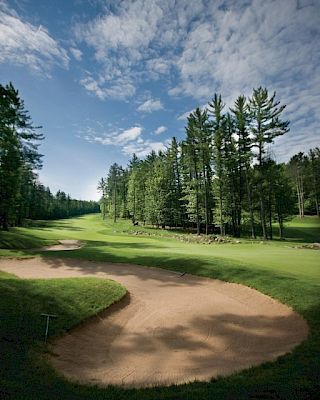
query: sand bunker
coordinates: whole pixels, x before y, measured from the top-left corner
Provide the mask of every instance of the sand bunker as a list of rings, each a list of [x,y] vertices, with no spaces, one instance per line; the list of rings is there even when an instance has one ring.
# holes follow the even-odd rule
[[[196,379],[205,381],[265,362],[274,360],[279,356],[290,351],[307,337],[308,329],[305,320],[286,306],[246,286],[185,275],[181,277],[176,273],[160,269],[132,265],[103,263],[56,258],[36,259],[21,260],[0,260],[0,269],[13,273],[23,278],[46,278],[91,276],[114,279],[128,288],[128,295],[120,302],[94,319],[87,322],[52,343],[52,355],[50,359],[54,367],[67,378],[85,383],[123,385],[129,387],[143,387],[188,382]]]
[[[52,251],[71,250],[75,250],[80,248],[84,246],[83,242],[82,242],[78,240],[58,240],[59,244],[50,246],[48,246],[41,248],[41,250],[48,251]]]

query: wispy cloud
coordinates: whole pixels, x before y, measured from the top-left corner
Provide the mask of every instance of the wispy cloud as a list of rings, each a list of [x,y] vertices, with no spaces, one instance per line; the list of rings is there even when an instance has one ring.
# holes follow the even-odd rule
[[[120,76],[125,76],[132,86],[136,88],[143,81],[157,79],[161,76],[169,73],[175,61],[175,52],[179,48],[181,39],[185,34],[189,23],[199,11],[205,10],[202,1],[194,2],[187,0],[177,0],[174,8],[169,2],[160,0],[139,0],[116,2],[110,11],[110,7],[106,7],[104,12],[96,18],[85,24],[79,24],[74,27],[74,33],[78,43],[84,43],[94,51],[94,56],[100,66],[99,72],[94,74],[94,79],[104,79],[106,89]],[[127,93],[128,97],[133,94]]]
[[[113,80],[112,84],[108,84],[105,78],[101,76],[96,79],[91,76],[92,75],[88,75],[80,80],[80,84],[89,92],[92,93],[102,100],[109,98],[120,100],[124,100],[132,96],[135,92],[135,88],[133,84],[128,79],[120,77],[120,78]]]
[[[72,47],[69,49],[74,58],[78,61],[81,61],[83,53],[82,55],[82,53],[80,49],[73,47]]]
[[[155,151],[157,154],[157,152],[166,150],[170,142],[171,141],[167,140],[165,142],[146,140],[144,140],[140,143],[131,143],[127,145],[124,146],[122,150],[124,154],[129,155],[135,154],[139,157],[144,157],[151,153],[151,151]]]
[[[168,91],[171,96],[190,96],[200,101],[211,98],[214,92],[221,92],[225,101],[229,106],[239,94],[251,95],[252,87],[267,86],[271,92],[276,89],[278,99],[287,106],[284,117],[290,120],[291,132],[284,138],[278,139],[275,154],[282,159],[286,159],[300,148],[317,144],[315,136],[320,124],[320,46],[319,42],[320,32],[319,21],[320,5],[318,1],[299,2],[286,0],[280,2],[257,0],[251,3],[238,2],[236,3],[226,2],[224,7],[220,7],[219,2],[212,3],[207,11],[210,21],[202,17],[202,23],[196,24],[189,31],[183,43],[183,47],[176,63],[180,78],[177,84]],[[185,119],[188,113],[184,113],[177,118]],[[308,144],[307,146],[304,132],[308,132]]]
[[[28,22],[23,20],[3,2],[0,5],[0,63],[7,62],[15,65],[26,66],[35,71],[48,75],[53,66],[59,66],[64,68],[68,68],[69,62],[69,58],[65,49],[51,36],[46,28],[41,25],[35,26]]]
[[[160,126],[153,132],[157,135],[161,134],[167,131],[167,127],[164,126]]]
[[[92,142],[100,143],[104,145],[117,145],[122,146],[127,144],[130,142],[138,140],[141,135],[143,128],[139,126],[133,126],[133,127],[126,129],[115,131],[100,133],[95,129],[91,127],[86,128],[85,132],[81,131],[78,133],[83,134],[84,132],[84,137],[87,141]]]
[[[138,111],[143,112],[149,113],[155,111],[162,109],[163,109],[163,105],[161,101],[158,99],[148,99],[140,105],[137,109]]]
[[[156,151],[165,150],[170,141],[167,140],[163,142],[159,141],[153,141],[142,137],[143,127],[139,126],[130,127],[132,128],[116,130],[108,132],[101,132],[101,129],[88,127],[83,130],[79,130],[78,137],[83,138],[89,142],[94,143],[98,143],[105,146],[115,146],[120,148],[123,154],[131,156],[135,153],[139,157],[144,157],[152,151]]]

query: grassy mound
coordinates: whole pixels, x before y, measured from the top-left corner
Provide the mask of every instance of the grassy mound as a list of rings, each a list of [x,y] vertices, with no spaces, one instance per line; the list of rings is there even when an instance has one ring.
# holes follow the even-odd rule
[[[59,394],[64,381],[59,382],[51,368],[38,356],[47,349],[44,343],[45,319],[40,314],[45,313],[54,314],[58,317],[51,320],[50,325],[49,336],[53,336],[64,332],[87,318],[96,314],[124,296],[126,291],[122,286],[113,281],[91,278],[54,279],[48,280],[26,280],[18,279],[12,275],[0,272],[0,313],[1,317],[0,332],[1,363],[0,370],[0,398],[24,399],[33,398],[48,398],[47,393],[51,391],[51,387],[56,385]],[[63,395],[58,395],[54,398],[63,398]]]

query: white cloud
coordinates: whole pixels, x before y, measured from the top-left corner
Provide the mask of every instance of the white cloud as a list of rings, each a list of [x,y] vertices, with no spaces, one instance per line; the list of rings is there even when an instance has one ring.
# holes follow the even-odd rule
[[[71,46],[70,51],[73,56],[77,61],[81,61],[83,53],[78,48],[72,47]]]
[[[109,57],[110,51],[122,49],[129,53],[132,59],[140,59],[141,50],[147,48],[150,43],[156,35],[158,22],[162,18],[163,12],[160,6],[156,1],[138,1],[134,2],[123,2],[116,5],[113,13],[109,12],[99,17],[84,25],[79,25],[75,27],[75,32],[78,39],[84,41],[95,49],[95,56],[97,60],[105,62]]]
[[[158,135],[165,132],[166,130],[167,132],[167,127],[163,126],[159,126],[155,131],[154,133],[157,135]]]
[[[163,105],[161,101],[158,99],[148,99],[137,108],[138,111],[142,112],[146,112],[148,113],[162,109],[163,109]]]
[[[87,141],[100,143],[104,145],[118,145],[123,146],[130,142],[135,141],[140,138],[143,128],[139,126],[135,126],[125,130],[115,131],[99,134],[94,129],[89,127],[87,128],[84,136]],[[84,132],[78,132],[82,134]]]
[[[114,2],[112,9],[105,7],[104,13],[85,24],[77,24],[73,30],[78,43],[85,42],[94,52],[94,56],[100,66],[100,70],[93,75],[94,80],[104,79],[104,83],[106,88],[121,76],[125,76],[130,85],[136,88],[142,81],[158,79],[160,75],[168,74],[175,61],[175,53],[188,27],[188,23],[193,19],[195,14],[204,10],[204,6],[201,0],[194,2],[187,0],[176,0],[174,8],[170,1],[158,0],[138,0],[136,1],[128,1]],[[126,93],[128,98],[133,95],[135,91],[131,91]]]
[[[111,132],[106,132],[102,133],[97,129],[88,126],[85,130],[79,130],[77,136],[83,138],[91,143],[98,143],[107,146],[115,146],[120,148],[123,154],[132,156],[134,152],[139,157],[144,157],[152,151],[156,152],[165,150],[171,141],[166,139],[164,142],[158,141],[153,141],[149,139],[145,139],[142,137],[143,127],[139,126],[134,126],[130,128],[121,130],[115,130]]]
[[[157,154],[157,152],[166,150],[167,146],[169,145],[170,141],[166,140],[165,142],[161,142],[148,140],[145,140],[141,143],[131,143],[127,145],[123,146],[122,150],[124,154],[128,155],[132,155],[135,154],[139,157],[144,157],[151,153],[151,151],[155,151]]]
[[[137,92],[140,84],[153,79],[163,79],[162,86],[171,96],[190,97],[201,103],[209,101],[215,92],[221,93],[228,107],[239,94],[250,95],[253,87],[264,86],[277,91],[277,98],[287,105],[286,115],[291,121],[291,136],[301,135],[301,125],[311,132],[314,126],[320,126],[320,105],[319,80],[320,74],[319,21],[320,1],[272,0],[239,1],[229,0],[203,1],[176,0],[174,8],[169,0],[137,0],[116,2],[112,7],[106,7],[101,15],[88,23],[75,28],[76,39],[91,48],[100,67],[98,71],[82,82],[87,89],[103,99],[110,97],[126,99]],[[150,103],[139,105],[138,111],[152,112],[152,99],[146,100]],[[177,118],[185,119],[188,113],[184,113]]]
[[[132,83],[124,78],[119,78],[114,80],[112,84],[106,83],[106,79],[100,76],[96,81],[92,76],[88,75],[80,80],[80,84],[89,92],[94,94],[102,100],[109,98],[120,100],[124,100],[127,98],[132,96],[135,92],[135,88]]]
[[[61,66],[68,69],[69,62],[69,58],[65,49],[61,47],[55,39],[51,37],[47,29],[41,25],[35,26],[20,19],[17,14],[2,3],[0,6],[0,63],[7,62],[15,65],[26,66],[35,71],[42,73],[49,74],[50,69],[54,66]]]
[[[173,65],[173,60],[171,59],[167,59],[160,57],[156,57],[158,58],[153,58],[148,60],[146,63],[146,68],[148,72],[149,76],[155,79],[159,79],[160,75],[168,74],[170,72],[171,68]]]
[[[277,1],[273,0],[256,0],[251,3],[227,1],[222,8],[219,1],[210,3],[205,16],[199,16],[199,23],[192,26],[182,43],[182,50],[177,57],[176,66],[179,73],[179,81],[168,90],[171,96],[190,96],[201,101],[209,101],[215,92],[221,93],[225,102],[230,105],[239,94],[250,95],[253,87],[266,86],[271,91],[276,90],[278,100],[287,105],[284,117],[290,120],[291,132],[277,142],[276,154],[288,153],[286,146],[291,146],[296,150],[307,147],[304,132],[308,132],[308,146],[315,146],[317,142],[314,132],[320,125],[320,72],[319,21],[320,5],[319,1],[299,2],[292,0]],[[177,118],[183,121],[189,113],[184,113]]]
[[[125,143],[138,139],[141,134],[142,130],[142,127],[140,127],[136,126],[129,129],[122,131],[124,132],[119,133],[117,137],[116,138],[117,143],[121,143],[119,144]]]

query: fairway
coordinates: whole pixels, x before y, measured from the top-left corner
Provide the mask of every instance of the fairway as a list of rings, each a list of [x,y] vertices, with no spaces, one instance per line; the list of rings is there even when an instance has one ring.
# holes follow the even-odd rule
[[[291,307],[306,319],[310,329],[308,338],[290,354],[281,357],[278,361],[237,373],[229,377],[219,379],[211,383],[196,383],[159,389],[139,389],[137,393],[128,389],[101,389],[97,387],[67,383],[53,373],[46,372],[48,381],[42,383],[40,377],[33,382],[39,389],[48,384],[53,385],[60,397],[71,399],[75,394],[79,398],[88,398],[89,394],[98,398],[104,398],[105,391],[113,398],[140,398],[144,399],[173,398],[178,393],[187,393],[190,399],[212,396],[223,399],[231,395],[243,400],[255,393],[278,393],[280,398],[309,398],[318,392],[319,320],[319,251],[303,248],[304,244],[317,241],[319,230],[319,221],[315,218],[306,219],[312,227],[305,240],[302,236],[307,223],[301,228],[294,220],[289,226],[293,236],[285,241],[266,242],[243,240],[239,243],[215,244],[208,244],[187,243],[180,233],[139,227],[139,232],[126,221],[120,221],[116,224],[104,221],[97,214],[73,219],[48,222],[36,222],[31,228],[15,228],[8,234],[2,231],[0,239],[7,249],[0,250],[4,257],[43,257],[33,272],[34,276],[39,276],[49,267],[52,277],[65,276],[85,276],[88,272],[88,260],[95,261],[98,266],[103,262],[123,263],[159,267],[174,271],[239,283],[252,287]],[[44,251],[28,249],[14,249],[14,247],[28,247],[35,242],[37,248],[47,245],[53,245],[62,239],[82,241],[83,247],[72,251]],[[169,308],[175,301],[164,292],[170,287],[170,281],[163,285],[163,300]],[[120,277],[110,276],[126,286],[125,273]],[[9,387],[15,387],[14,376],[9,374],[5,382],[12,382]],[[72,358],[77,351],[77,347],[69,346]],[[177,279],[175,273],[163,272],[173,279]],[[68,342],[62,342],[60,350],[68,346]],[[83,374],[90,376],[89,369],[83,369]],[[27,272],[22,269],[19,274],[26,277]],[[95,277],[103,273],[102,265]],[[198,313],[204,312],[205,307],[200,307]],[[25,390],[33,391],[27,384]],[[249,301],[249,307],[257,302]],[[184,314],[184,306],[179,311]],[[143,283],[148,286],[147,278]],[[291,393],[298,393],[295,397]]]

